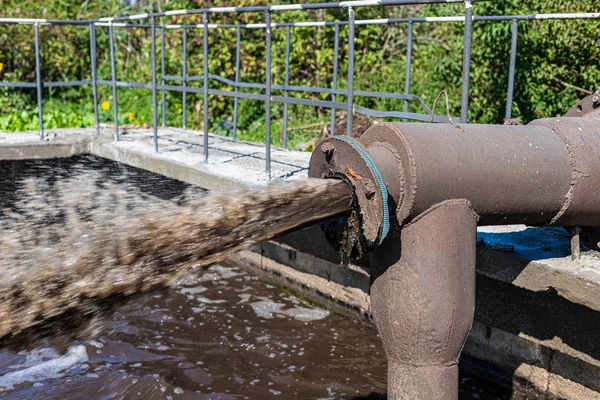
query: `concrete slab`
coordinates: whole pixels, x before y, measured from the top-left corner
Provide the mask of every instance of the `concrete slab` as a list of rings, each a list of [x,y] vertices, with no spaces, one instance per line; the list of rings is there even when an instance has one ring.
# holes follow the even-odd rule
[[[124,131],[119,142],[114,142],[112,128],[102,128],[99,136],[94,136],[95,130],[90,128],[84,129],[57,129],[46,132],[44,140],[40,140],[39,133],[35,131],[14,133],[0,133],[0,159],[67,157],[71,155],[90,152],[103,157],[107,156],[116,161],[127,162],[126,158],[111,157],[110,153],[123,155],[127,153],[135,154],[137,159],[144,157],[167,161],[195,168],[206,173],[235,182],[251,185],[260,185],[265,184],[270,180],[266,173],[266,149],[263,144],[238,141],[228,137],[210,134],[208,142],[209,152],[209,162],[204,164],[204,138],[202,132],[172,128],[160,128],[158,132],[159,151],[155,153],[153,139],[153,130],[149,128],[137,128]],[[272,146],[271,151],[271,179],[306,179],[308,163],[311,153],[288,150]],[[89,141],[94,143],[88,148]]]
[[[570,252],[570,235],[562,227],[528,227],[523,225],[478,227],[478,238],[480,245],[477,253],[478,259],[477,267],[479,274],[532,291],[541,292],[553,289],[561,296],[570,301],[600,311],[600,257],[595,251],[583,252],[580,260],[572,260]]]

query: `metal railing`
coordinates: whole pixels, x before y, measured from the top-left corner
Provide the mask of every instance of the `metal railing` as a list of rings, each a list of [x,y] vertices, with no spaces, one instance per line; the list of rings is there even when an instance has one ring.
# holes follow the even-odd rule
[[[284,104],[283,125],[283,145],[288,146],[288,109],[290,104],[311,106],[331,109],[331,135],[335,133],[335,110],[346,110],[348,116],[358,113],[373,117],[423,121],[448,122],[448,117],[435,115],[420,97],[410,94],[411,82],[411,62],[413,46],[413,26],[417,23],[464,23],[464,39],[460,122],[468,123],[471,54],[473,25],[474,21],[512,21],[511,46],[507,88],[506,119],[511,117],[514,90],[519,21],[561,19],[600,19],[600,13],[535,14],[495,16],[473,16],[471,0],[360,0],[341,2],[247,7],[220,7],[189,10],[179,10],[119,17],[100,18],[92,20],[59,20],[8,18],[0,18],[0,24],[29,24],[34,26],[36,82],[0,82],[0,87],[21,88],[37,88],[40,136],[44,137],[42,93],[44,87],[58,87],[92,85],[96,133],[99,133],[98,85],[112,86],[113,101],[114,139],[119,141],[118,106],[117,87],[152,89],[153,129],[154,148],[158,152],[158,90],[161,90],[161,124],[166,125],[165,91],[182,92],[182,126],[186,129],[187,93],[203,94],[203,154],[205,164],[209,159],[209,112],[209,95],[234,98],[233,137],[237,137],[239,99],[259,100],[265,102],[266,170],[270,177],[271,163],[271,102]],[[354,57],[355,25],[385,25],[389,24],[408,24],[406,63],[404,93],[397,93],[356,90],[354,86]],[[43,82],[41,75],[39,25],[82,25],[90,28],[91,80],[60,82]],[[296,27],[316,27],[330,26],[335,28],[332,87],[328,88],[290,85],[290,52],[291,30]],[[152,83],[117,81],[116,69],[114,29],[121,27],[147,28],[151,30],[152,66]],[[464,3],[465,16],[399,18],[355,20],[355,7],[366,7],[434,3]],[[264,29],[266,36],[266,63],[265,84],[240,82],[240,57],[242,29]],[[235,29],[236,34],[235,80],[208,73],[208,38],[210,29]],[[348,21],[320,21],[277,23],[271,23],[271,12],[300,10],[335,9],[346,8],[348,15]],[[183,61],[182,76],[165,75],[165,30],[181,30],[183,41]],[[272,32],[274,28],[286,28],[285,54],[286,64],[283,86],[272,84],[272,57],[271,52]],[[203,33],[203,74],[198,76],[187,76],[187,32],[194,29],[201,29]],[[97,26],[108,26],[109,34],[111,80],[102,80],[97,78],[96,31]],[[244,24],[210,24],[209,17],[212,13],[264,13],[264,23]],[[356,96],[404,100],[403,111],[379,111],[359,106],[353,101]],[[338,88],[340,26],[348,26],[347,90]],[[156,25],[156,18],[182,15],[202,14],[202,25]],[[328,94],[331,100],[320,100],[291,97],[289,92],[302,92]],[[160,29],[161,47],[160,84],[158,80],[156,47],[157,30]],[[232,91],[209,88],[210,79],[232,87]],[[409,102],[417,102],[424,113],[409,112]],[[189,87],[188,82],[203,81],[203,88]],[[347,135],[352,135],[352,118],[347,118]],[[240,89],[259,89],[265,94],[245,92]],[[132,21],[148,19],[150,24],[131,23]],[[273,90],[283,91],[283,96],[272,95]],[[338,96],[345,96],[346,102],[338,102]],[[167,81],[180,82],[182,85],[169,85]]]

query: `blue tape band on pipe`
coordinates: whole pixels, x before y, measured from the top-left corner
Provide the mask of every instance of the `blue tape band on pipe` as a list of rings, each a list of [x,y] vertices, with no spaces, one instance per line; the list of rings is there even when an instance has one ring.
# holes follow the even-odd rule
[[[348,143],[359,152],[359,153],[367,163],[370,169],[373,171],[381,192],[383,201],[383,217],[381,233],[378,244],[382,242],[388,234],[390,226],[389,218],[388,199],[388,191],[378,170],[374,162],[368,154],[352,139],[347,136],[334,136],[334,138]]]

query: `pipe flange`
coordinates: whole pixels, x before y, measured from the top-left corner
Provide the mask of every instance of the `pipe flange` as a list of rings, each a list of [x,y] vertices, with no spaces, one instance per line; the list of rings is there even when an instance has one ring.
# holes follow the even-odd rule
[[[596,118],[600,118],[600,93],[595,93],[597,94],[590,95],[579,101],[565,114],[565,117],[577,117]]]
[[[387,235],[389,228],[388,192],[381,176],[363,144],[345,136],[334,136],[319,144],[313,153],[310,161],[308,175],[313,178],[331,178],[344,180],[350,187],[353,199],[352,204],[353,211],[349,217],[326,222],[321,225],[329,243],[336,249],[354,258],[359,257],[366,251],[370,251],[377,247]]]

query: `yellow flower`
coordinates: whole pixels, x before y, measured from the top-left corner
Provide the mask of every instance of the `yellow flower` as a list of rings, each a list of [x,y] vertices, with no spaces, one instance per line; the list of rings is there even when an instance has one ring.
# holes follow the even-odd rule
[[[0,62],[0,73],[3,69],[3,63]]]
[[[136,115],[135,113],[131,112],[129,112],[128,115],[130,121],[133,121],[135,119]]]
[[[106,101],[104,101],[103,103],[102,101],[101,108],[104,110],[109,110],[110,108],[110,103]]]

